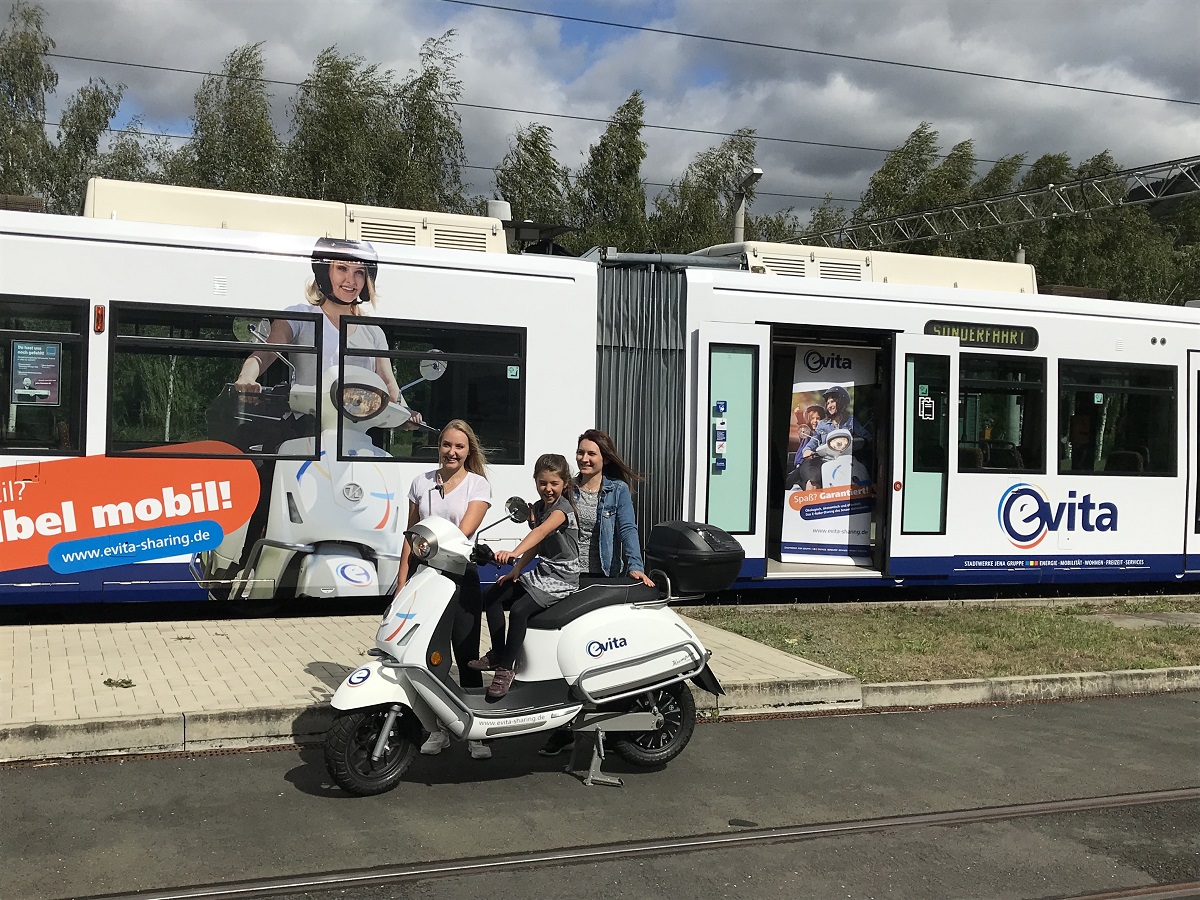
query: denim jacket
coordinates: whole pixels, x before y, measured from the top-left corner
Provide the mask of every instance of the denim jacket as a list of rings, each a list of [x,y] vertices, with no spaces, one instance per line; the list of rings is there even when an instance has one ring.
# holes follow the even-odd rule
[[[603,477],[597,503],[597,519],[595,528],[599,536],[599,552],[605,576],[626,575],[633,571],[644,571],[644,564],[641,553],[639,537],[630,489],[625,482]],[[580,547],[581,560],[586,560],[588,555],[587,549]]]

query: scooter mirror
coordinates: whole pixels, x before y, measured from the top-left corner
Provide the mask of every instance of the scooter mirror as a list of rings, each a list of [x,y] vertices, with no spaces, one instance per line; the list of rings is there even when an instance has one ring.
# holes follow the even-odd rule
[[[448,364],[444,359],[423,359],[419,365],[419,370],[424,380],[429,381],[436,381],[445,374]],[[431,353],[441,353],[441,351],[436,349],[430,349]]]
[[[267,343],[270,330],[270,322],[266,319],[253,320],[248,318],[235,318],[231,327],[236,340],[243,343]]]
[[[419,364],[419,370],[421,377],[406,384],[401,387],[401,393],[425,381],[436,381],[445,374],[448,364],[444,359],[424,359]],[[442,351],[431,348],[430,353],[441,353]]]
[[[524,499],[515,496],[509,498],[505,504],[505,508],[511,520],[518,523],[528,521],[530,513],[530,507]]]

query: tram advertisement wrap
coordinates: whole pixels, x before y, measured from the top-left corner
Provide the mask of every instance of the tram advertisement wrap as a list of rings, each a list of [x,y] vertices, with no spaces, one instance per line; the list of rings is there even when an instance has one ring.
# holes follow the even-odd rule
[[[871,475],[873,468],[873,428],[870,419],[875,389],[875,350],[811,345],[797,347],[790,418],[788,470],[782,527],[782,560],[786,562],[808,562],[855,565],[870,561],[870,526],[876,500]]]
[[[257,471],[251,459],[195,458],[238,453],[236,448],[214,441],[171,447],[174,457],[147,457],[133,458],[94,456],[0,466],[0,572],[48,565],[53,571],[64,574],[191,554],[216,547],[227,533],[243,526],[254,510],[260,489]],[[181,460],[180,453],[196,454]]]

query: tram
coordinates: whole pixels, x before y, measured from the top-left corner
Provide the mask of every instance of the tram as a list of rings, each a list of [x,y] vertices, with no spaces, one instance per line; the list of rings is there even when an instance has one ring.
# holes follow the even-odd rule
[[[737,537],[747,557],[734,589],[847,590],[938,585],[1191,582],[1200,576],[1200,515],[1196,471],[1200,385],[1200,310],[1036,293],[1031,269],[999,271],[930,260],[927,279],[906,255],[888,277],[887,253],[835,260],[823,276],[817,251],[796,271],[797,250],[756,246],[713,248],[692,259],[611,255],[582,259],[395,244],[381,231],[347,236],[373,252],[377,302],[362,323],[381,330],[387,346],[363,353],[389,359],[409,405],[435,426],[460,416],[472,423],[487,448],[494,497],[530,493],[529,464],[542,452],[571,453],[582,430],[603,427],[646,478],[635,495],[641,528],[666,519],[707,521]],[[213,408],[270,320],[318,321],[321,313],[300,308],[321,234],[286,234],[0,211],[0,604],[204,599],[190,563],[250,518],[261,490],[255,469],[280,456],[271,443],[214,433]],[[437,464],[433,432],[404,430],[377,439],[404,482]],[[312,327],[310,340],[280,356],[324,358],[326,340],[352,347],[346,326],[333,338]],[[282,361],[261,374],[263,385],[292,378]],[[445,366],[436,382],[420,378],[430,359]],[[310,462],[318,466],[340,446],[323,446]],[[497,540],[516,543],[521,533],[497,531]],[[401,528],[401,497],[390,527]]]

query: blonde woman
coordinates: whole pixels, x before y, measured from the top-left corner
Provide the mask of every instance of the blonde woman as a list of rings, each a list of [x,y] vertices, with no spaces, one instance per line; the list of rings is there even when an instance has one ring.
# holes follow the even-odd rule
[[[439,435],[438,468],[414,477],[408,494],[409,506],[408,529],[430,515],[440,516],[456,525],[470,539],[479,527],[491,503],[491,489],[486,474],[486,456],[473,429],[465,420],[455,419],[445,425]],[[467,664],[479,655],[482,609],[482,595],[477,567],[470,565],[462,577],[457,596],[457,605],[452,633],[452,647],[459,673],[460,685],[464,688],[482,688],[482,674]],[[449,732],[439,729],[432,732],[420,749],[424,755],[438,754],[450,744]],[[402,586],[407,580],[410,570],[410,549],[406,541],[399,569],[398,585]],[[483,742],[469,741],[472,758],[485,759],[491,756],[491,749]]]

